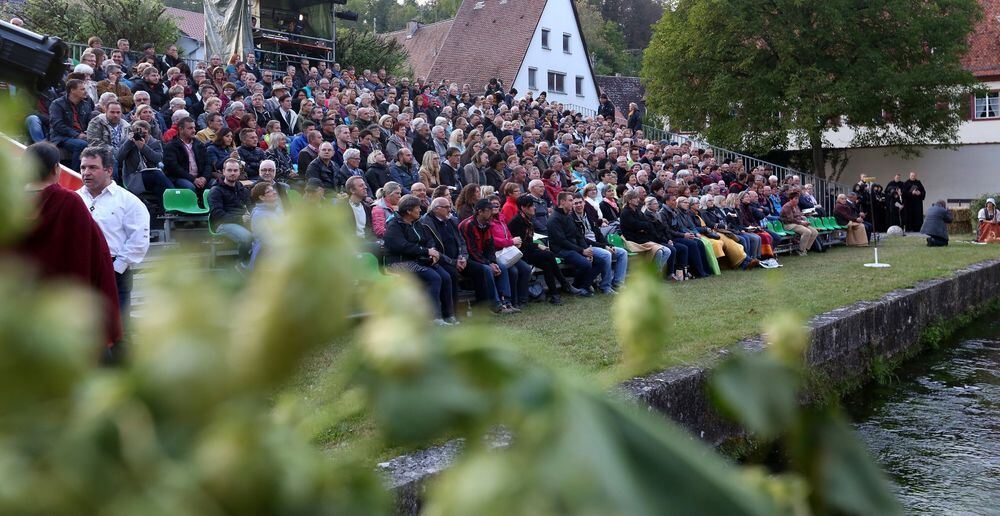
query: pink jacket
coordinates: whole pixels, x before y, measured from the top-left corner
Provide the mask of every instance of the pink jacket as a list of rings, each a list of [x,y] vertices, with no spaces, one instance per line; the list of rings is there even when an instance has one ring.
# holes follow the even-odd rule
[[[506,224],[497,218],[493,218],[490,224],[491,235],[492,235],[494,242],[494,246],[497,251],[503,248],[515,245],[514,244],[513,238]]]

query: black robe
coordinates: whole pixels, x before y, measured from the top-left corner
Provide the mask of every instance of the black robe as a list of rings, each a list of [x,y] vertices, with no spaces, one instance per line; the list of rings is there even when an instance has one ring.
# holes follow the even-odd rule
[[[904,221],[906,231],[919,232],[923,223],[923,202],[926,196],[926,191],[920,180],[909,180],[904,183],[902,192],[904,197]]]

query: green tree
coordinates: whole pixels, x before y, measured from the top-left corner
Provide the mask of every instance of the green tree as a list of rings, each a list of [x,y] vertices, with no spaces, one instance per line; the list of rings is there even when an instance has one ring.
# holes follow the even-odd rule
[[[78,2],[71,0],[27,0],[20,10],[20,14],[25,20],[27,27],[36,32],[57,36],[67,41],[85,43],[90,36],[99,36],[106,45],[111,45],[119,38],[129,39],[136,48],[143,43],[153,43],[160,49],[176,41],[179,33],[175,23],[172,19],[162,16],[165,7],[160,0],[103,0],[99,2]]]
[[[593,59],[595,72],[600,75],[612,75],[616,73],[633,77],[638,71],[637,60],[631,55],[626,53],[625,41],[620,27],[616,22],[604,19],[600,11],[600,2],[596,0],[574,0],[576,5],[585,41]]]
[[[349,63],[359,70],[367,69],[376,70],[384,67],[390,75],[396,75],[410,72],[407,61],[407,56],[404,48],[395,39],[386,39],[379,37],[372,33],[353,29],[338,28],[337,35],[337,57],[339,62]]]
[[[982,12],[976,0],[947,0],[927,3],[902,0],[800,2],[796,0],[682,0],[657,23],[651,44],[645,52],[642,72],[651,109],[669,116],[672,126],[699,131],[716,144],[761,153],[794,145],[811,149],[813,171],[824,176],[823,132],[845,124],[857,132],[852,145],[907,146],[955,143],[964,104],[976,85],[973,76],[958,61],[967,49],[967,39]]]
[[[647,48],[653,32],[653,23],[660,18],[664,10],[663,5],[660,0],[591,0],[591,4],[597,4],[604,18],[617,24],[621,29],[622,34],[625,39],[626,48],[635,49]]]

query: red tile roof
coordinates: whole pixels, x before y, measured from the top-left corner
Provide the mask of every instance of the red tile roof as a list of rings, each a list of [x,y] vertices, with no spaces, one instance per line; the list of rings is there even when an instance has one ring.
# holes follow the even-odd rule
[[[205,21],[203,13],[188,11],[171,7],[166,7],[164,11],[163,16],[173,17],[178,28],[182,33],[199,42],[203,42],[205,38]]]
[[[449,19],[426,25],[419,24],[411,36],[408,28],[398,31],[382,34],[383,37],[395,39],[405,48],[409,56],[409,62],[416,77],[427,77],[441,49],[455,19]]]
[[[1000,0],[980,0],[984,16],[977,25],[974,33],[970,38],[970,47],[968,53],[962,59],[963,66],[979,78],[996,77],[1000,76]]]
[[[511,87],[528,49],[547,0],[465,0],[460,7],[445,41],[428,75],[434,81],[441,79],[460,84],[470,84],[473,91],[481,91],[492,77],[501,78],[505,87]]]

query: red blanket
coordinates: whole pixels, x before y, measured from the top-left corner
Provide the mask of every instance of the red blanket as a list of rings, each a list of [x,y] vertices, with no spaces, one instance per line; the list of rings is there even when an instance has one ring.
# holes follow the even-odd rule
[[[25,258],[36,266],[43,279],[70,279],[95,289],[103,298],[104,340],[109,347],[122,338],[122,328],[114,269],[106,241],[99,227],[92,218],[83,200],[75,193],[55,183],[38,193],[38,213],[33,230],[14,248],[16,253]]]
[[[993,243],[1000,243],[1000,223],[981,221],[979,227],[977,242]]]

